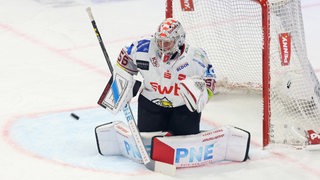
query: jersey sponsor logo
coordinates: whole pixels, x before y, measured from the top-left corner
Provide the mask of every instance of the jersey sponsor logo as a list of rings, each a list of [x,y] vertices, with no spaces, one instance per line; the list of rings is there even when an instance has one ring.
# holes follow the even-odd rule
[[[172,102],[170,101],[165,97],[160,99],[159,98],[157,99],[153,99],[152,101],[153,103],[163,107],[170,108],[174,107],[173,106]]]
[[[144,39],[139,41],[138,40],[137,51],[138,52],[142,52],[147,53],[149,50],[150,40]]]
[[[155,91],[159,93],[160,94],[174,94],[175,96],[179,96],[178,92],[180,89],[178,84],[176,82],[174,85],[170,86],[163,86],[159,84],[156,82],[150,82],[150,84],[154,90]]]
[[[164,74],[164,78],[171,79],[172,76],[169,70],[167,70]]]
[[[181,6],[182,11],[194,11],[194,9],[193,0],[180,0]]]
[[[189,63],[187,62],[185,63],[184,64],[180,66],[176,69],[177,71],[178,72],[184,69],[189,66]]]
[[[149,70],[149,62],[147,61],[140,60],[136,60],[137,66],[139,69],[144,70]]]
[[[286,66],[289,65],[291,57],[291,37],[289,33],[282,33],[280,34],[279,35],[280,50],[281,54],[281,64],[282,66]]]
[[[186,79],[186,75],[184,74],[178,74],[178,80],[181,80],[179,81]]]
[[[208,77],[212,77],[215,78],[215,72],[213,67],[210,63],[207,67],[206,71],[206,75],[204,76]]]
[[[188,162],[189,163],[199,163],[213,159],[213,154],[214,144],[210,144],[203,146],[186,148],[182,147],[181,148],[177,148],[175,154],[175,162],[176,164]]]
[[[194,61],[200,65],[201,67],[205,68],[204,62],[203,64],[201,61],[200,61],[196,59],[193,59],[193,61]]]

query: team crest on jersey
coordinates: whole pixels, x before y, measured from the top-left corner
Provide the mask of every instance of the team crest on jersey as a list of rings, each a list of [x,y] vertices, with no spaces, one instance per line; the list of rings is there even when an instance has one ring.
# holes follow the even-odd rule
[[[152,65],[155,67],[160,67],[159,63],[158,62],[156,57],[152,57],[151,60]]]
[[[173,107],[173,105],[171,101],[170,101],[165,97],[160,99],[159,98],[155,99],[152,100],[152,102],[162,107],[171,108]]]

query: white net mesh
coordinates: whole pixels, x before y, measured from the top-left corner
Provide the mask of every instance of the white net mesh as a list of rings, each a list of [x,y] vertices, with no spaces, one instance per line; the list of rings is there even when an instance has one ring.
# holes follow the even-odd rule
[[[262,66],[263,56],[262,51],[265,39],[267,42],[269,38],[263,38],[262,8],[259,1],[249,0],[187,0],[183,1],[177,0],[172,0],[172,16],[180,21],[186,30],[186,41],[195,46],[202,47],[207,53],[215,69],[217,76],[217,91],[230,92],[234,89],[249,92],[261,93],[262,87],[262,76],[270,76],[270,125],[269,134],[271,143],[282,143],[296,145],[304,145],[307,141],[305,131],[311,129],[319,133],[320,127],[319,95],[319,83],[309,62],[306,53],[303,25],[300,4],[300,0],[269,0],[270,36],[270,64],[270,74],[266,74],[262,75]]]
[[[192,45],[201,47],[205,49],[215,68],[217,74],[219,75],[218,82],[229,86],[233,85],[246,86],[247,82],[251,86],[256,86],[261,88],[261,76],[256,76],[261,73],[262,66],[261,61],[262,57],[261,52],[262,45],[261,20],[261,16],[256,16],[261,14],[260,5],[251,1],[241,1],[241,4],[235,0],[233,1],[222,0],[210,1],[200,1],[202,0],[193,1],[195,11],[181,11],[180,0],[175,0],[173,3],[173,17],[176,17],[183,25],[187,32],[186,38]]]
[[[295,145],[305,144],[306,140],[306,136],[305,131],[311,129],[319,131],[320,125],[319,102],[318,90],[319,84],[312,68],[307,58],[300,2],[299,0],[271,0],[270,3],[270,53],[271,101],[271,115],[270,119],[271,131],[271,142],[276,143],[287,143]],[[288,65],[281,65],[281,53],[286,54],[286,49],[281,50],[281,38],[285,38],[283,43],[286,43],[286,38],[279,35],[287,32],[290,38],[291,57]]]

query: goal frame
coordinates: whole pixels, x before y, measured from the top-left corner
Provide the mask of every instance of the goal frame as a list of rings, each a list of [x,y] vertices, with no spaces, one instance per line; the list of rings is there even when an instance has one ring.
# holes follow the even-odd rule
[[[261,26],[263,35],[262,60],[261,58],[262,64],[262,95],[263,109],[262,128],[263,135],[262,144],[264,149],[270,142],[269,130],[270,128],[270,112],[271,114],[270,105],[270,12],[269,4],[268,0],[252,0],[255,1],[261,5],[261,14],[262,22]],[[165,18],[169,18],[173,17],[172,0],[166,0]],[[192,6],[192,0],[181,0],[181,2],[187,3]]]

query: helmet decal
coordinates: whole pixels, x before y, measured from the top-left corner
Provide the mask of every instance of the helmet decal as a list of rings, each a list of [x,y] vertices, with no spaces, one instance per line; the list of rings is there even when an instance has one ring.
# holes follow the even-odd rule
[[[185,32],[180,22],[177,20],[173,18],[167,18],[160,24],[156,33],[155,34],[155,40],[160,51],[162,55],[170,53],[171,55],[178,51],[179,51],[179,47],[183,45],[185,41]]]

